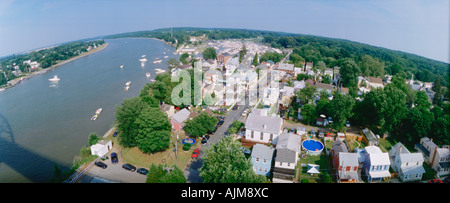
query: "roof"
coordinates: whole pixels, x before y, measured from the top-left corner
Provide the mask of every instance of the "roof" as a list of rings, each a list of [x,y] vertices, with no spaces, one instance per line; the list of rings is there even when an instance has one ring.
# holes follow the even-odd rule
[[[367,146],[369,147],[365,147],[367,154],[368,152],[368,157],[370,161],[371,165],[390,165],[389,153],[383,153],[378,147],[374,146]]]
[[[359,156],[357,153],[354,153],[340,152],[338,156],[339,156],[339,165],[346,166],[358,166],[359,164],[358,160]]]
[[[276,149],[288,149],[292,150],[296,152],[300,152],[300,148],[301,144],[300,145],[301,139],[301,137],[292,133],[282,133],[278,138],[277,144],[276,145]]]
[[[331,84],[321,83],[316,83],[316,85],[315,86],[319,89],[325,89],[332,90],[332,85]]]
[[[166,112],[169,111],[171,108],[175,108],[171,105],[167,104],[162,104],[160,107],[160,108],[162,112]]]
[[[370,77],[369,75],[368,80],[370,83],[374,83],[383,84],[382,79],[380,78]]]
[[[261,111],[254,111],[257,109],[253,109],[251,113],[249,115],[246,121],[245,125],[246,129],[269,133],[277,134],[281,133],[281,128],[283,121],[280,117],[272,117],[261,115]]]
[[[179,123],[183,123],[181,122],[187,121],[185,120],[189,117],[190,113],[190,112],[185,108],[172,115],[172,118],[176,120]]]
[[[283,148],[281,149],[277,149],[276,154],[276,158],[274,159],[278,162],[284,162],[295,163],[296,159],[296,155],[295,151],[289,149],[285,149]]]
[[[278,70],[292,71],[294,70],[294,66],[293,64],[281,63],[278,65],[277,71]]]
[[[272,160],[274,152],[274,149],[262,144],[255,144],[252,151],[251,156],[256,158],[260,158],[268,160]]]

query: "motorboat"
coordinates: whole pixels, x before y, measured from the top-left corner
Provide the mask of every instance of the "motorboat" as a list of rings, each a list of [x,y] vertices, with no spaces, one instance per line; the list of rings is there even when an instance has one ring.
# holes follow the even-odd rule
[[[95,114],[98,115],[102,112],[102,108],[100,108],[96,110]]]
[[[164,58],[168,58],[168,56],[164,56]]]
[[[53,82],[57,82],[61,79],[57,77],[59,76],[55,75],[54,77],[49,79],[49,81]]]
[[[128,90],[130,86],[125,86],[124,91],[128,91]]]
[[[128,83],[127,81],[125,85],[127,86],[130,86],[131,82],[132,81],[128,81]]]
[[[163,61],[161,60],[156,60],[152,63],[158,64],[156,63],[161,63]]]
[[[95,115],[90,119],[94,121],[95,120],[99,117],[98,116],[97,114]]]
[[[146,62],[148,60],[146,58],[142,58],[138,60],[141,62]]]
[[[125,65],[121,65],[120,68],[123,68],[124,66]]]
[[[166,70],[162,70],[162,69],[157,68],[155,69],[156,73],[157,74],[161,74],[166,72]]]
[[[148,78],[152,75],[148,72],[146,74],[147,79]]]

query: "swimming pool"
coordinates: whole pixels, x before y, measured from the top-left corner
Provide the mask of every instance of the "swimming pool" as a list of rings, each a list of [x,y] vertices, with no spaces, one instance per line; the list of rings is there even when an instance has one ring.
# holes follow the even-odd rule
[[[311,139],[310,139],[303,141],[302,144],[303,149],[308,153],[306,154],[313,155],[320,155],[324,147],[324,145],[319,141]]]

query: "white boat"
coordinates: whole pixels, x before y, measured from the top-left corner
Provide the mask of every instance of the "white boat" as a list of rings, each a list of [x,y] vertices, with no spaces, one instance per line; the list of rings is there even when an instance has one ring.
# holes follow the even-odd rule
[[[146,75],[147,79],[148,78],[151,76],[149,72],[147,72]]]
[[[98,115],[102,112],[102,108],[100,108],[96,110],[95,114]]]
[[[145,55],[140,56],[143,58],[144,58],[147,56]]]
[[[161,60],[154,60],[156,61],[152,62],[156,64],[157,63],[161,63],[163,61]]]
[[[125,86],[124,91],[128,91],[128,90],[130,86]]]
[[[123,68],[124,66],[125,65],[121,65],[120,68]]]
[[[168,58],[168,56],[164,56],[164,58]]]
[[[61,79],[57,77],[57,76],[56,74],[53,78],[47,79],[52,82],[56,82],[60,80]]]
[[[142,58],[138,60],[141,62],[146,62],[148,60],[146,58]]]
[[[97,114],[92,117],[91,116],[91,120],[96,120],[98,116]]]
[[[131,82],[132,81],[128,81],[128,83],[127,81],[125,85],[127,86],[130,86]]]

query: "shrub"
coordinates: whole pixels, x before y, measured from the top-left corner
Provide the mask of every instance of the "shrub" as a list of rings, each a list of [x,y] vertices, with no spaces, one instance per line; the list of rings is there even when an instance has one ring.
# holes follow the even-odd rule
[[[183,146],[183,150],[185,151],[189,151],[191,147],[191,144],[189,143],[185,143]]]

